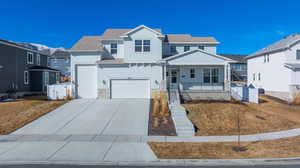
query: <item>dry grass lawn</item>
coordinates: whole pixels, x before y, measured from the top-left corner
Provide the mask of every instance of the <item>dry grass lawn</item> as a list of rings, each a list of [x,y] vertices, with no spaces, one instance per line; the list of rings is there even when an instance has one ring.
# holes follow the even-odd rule
[[[48,101],[42,96],[30,96],[32,97],[27,97],[10,102],[0,102],[0,134],[8,134],[23,126],[32,121],[49,112],[66,103],[68,101]]]
[[[149,144],[151,148],[154,152],[158,158],[165,159],[229,159],[252,158],[277,158],[296,157],[300,157],[300,146],[299,144],[300,140],[300,136],[296,136],[298,137],[293,137],[275,140],[254,142],[245,142],[240,144],[248,150],[241,152],[235,152],[232,148],[238,144],[229,142],[223,143],[208,143],[170,142],[150,142]]]
[[[188,116],[191,121],[199,128],[196,133],[197,136],[226,135],[238,135],[237,126],[238,113],[240,117],[240,122],[241,134],[250,134],[268,132],[284,130],[300,127],[300,105],[288,105],[265,96],[263,96],[259,99],[263,102],[259,104],[250,103],[218,102],[210,102],[188,103],[183,105],[189,112]]]

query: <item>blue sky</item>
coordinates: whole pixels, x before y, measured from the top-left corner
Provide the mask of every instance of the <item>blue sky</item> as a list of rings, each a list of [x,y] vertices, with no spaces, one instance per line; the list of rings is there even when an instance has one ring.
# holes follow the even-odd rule
[[[103,1],[99,0],[25,0],[22,1],[6,0],[1,2],[0,9],[1,13],[0,20],[0,38],[17,41],[39,43],[54,47],[61,47],[69,48],[84,35],[99,35],[107,28],[131,28],[143,24],[152,28],[162,28],[163,33],[189,33],[195,36],[213,36],[222,43],[218,46],[218,53],[245,54],[249,54],[279,39],[292,33],[300,33],[300,1],[296,0],[193,0],[116,0]]]

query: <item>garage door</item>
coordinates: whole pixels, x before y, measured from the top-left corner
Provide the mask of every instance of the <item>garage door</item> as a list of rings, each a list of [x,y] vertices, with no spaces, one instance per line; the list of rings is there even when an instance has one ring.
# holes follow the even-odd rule
[[[97,96],[97,70],[95,65],[78,65],[76,69],[77,88],[77,97],[80,98],[96,98]]]
[[[150,97],[150,80],[140,79],[136,79],[124,80],[119,79],[115,80],[111,80],[111,98],[140,98],[149,99]]]

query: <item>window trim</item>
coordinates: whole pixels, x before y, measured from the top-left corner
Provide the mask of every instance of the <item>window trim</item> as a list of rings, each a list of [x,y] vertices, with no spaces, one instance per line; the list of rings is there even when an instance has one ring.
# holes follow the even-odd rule
[[[185,45],[184,48],[184,52],[190,51],[190,46],[189,45]],[[186,48],[187,48],[187,49],[186,50]]]
[[[207,68],[203,68],[203,83],[208,84],[213,84],[220,83],[220,68],[214,67],[211,67]],[[205,70],[209,70],[209,82],[205,82],[204,78],[208,76],[205,76]],[[213,70],[217,70],[217,71],[216,75],[213,75]],[[213,79],[214,77],[218,77],[216,78],[217,80],[217,82],[214,82]]]
[[[190,68],[190,79],[195,79],[196,77],[195,68]]]
[[[205,46],[204,45],[200,45],[199,44],[198,49],[205,50]]]
[[[27,58],[26,58],[27,60],[27,64],[34,64],[34,54],[31,52],[27,52]],[[29,59],[30,57],[31,59],[32,60]]]
[[[25,70],[24,73],[24,84],[27,85],[29,84],[29,71]]]
[[[141,40],[143,39],[135,39],[134,42],[134,49],[135,53],[147,53],[151,52],[151,40],[145,39]],[[136,50],[136,47],[141,47],[141,50],[139,51]],[[143,47],[149,47],[149,51],[145,51],[145,48]],[[136,42],[137,41],[141,41],[141,44],[137,45]],[[149,41],[149,44],[145,44],[144,45],[145,41]]]
[[[299,61],[300,61],[300,50],[296,50],[296,60]]]
[[[170,45],[170,53],[172,54],[177,52],[177,48],[176,45]],[[172,51],[172,47],[174,50],[175,51]]]
[[[110,43],[110,53],[113,54],[117,54],[118,52],[118,47],[117,43]],[[116,45],[116,47],[111,47],[114,45]],[[115,51],[115,53],[111,52],[114,51]]]
[[[39,54],[37,54],[37,65],[41,65],[41,55]]]

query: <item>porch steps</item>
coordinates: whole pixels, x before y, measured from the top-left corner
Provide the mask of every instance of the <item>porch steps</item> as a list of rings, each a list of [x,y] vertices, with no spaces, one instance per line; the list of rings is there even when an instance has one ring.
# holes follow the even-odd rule
[[[180,101],[179,94],[178,90],[170,90],[169,95],[170,97],[169,106],[173,120],[175,125],[176,131],[178,136],[186,136],[184,137],[190,136],[194,136],[195,133],[194,126],[191,122],[187,117],[186,110],[183,106],[180,105]]]

